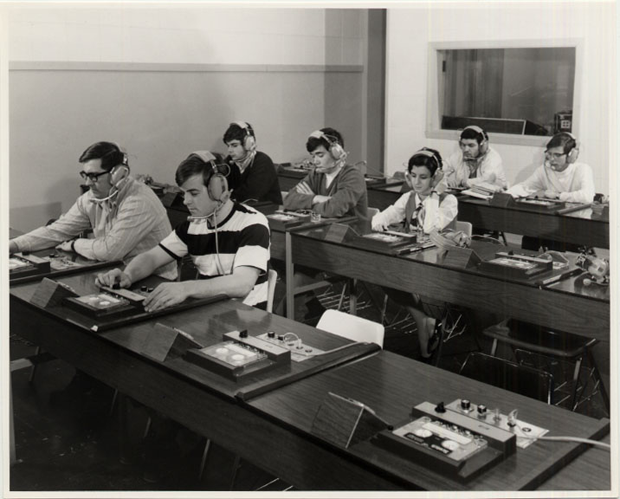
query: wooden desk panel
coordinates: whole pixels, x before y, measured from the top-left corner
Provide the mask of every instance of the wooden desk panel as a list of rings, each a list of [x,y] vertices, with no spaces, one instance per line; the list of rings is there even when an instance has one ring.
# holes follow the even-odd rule
[[[564,331],[608,341],[610,332],[610,315],[609,300],[602,299],[572,292],[573,283],[567,281],[546,289],[540,289],[530,285],[506,281],[479,272],[449,268],[435,264],[437,260],[436,250],[432,249],[410,256],[398,257],[339,244],[330,243],[295,232],[291,234],[292,262],[344,276],[427,296],[441,297],[446,302],[496,313]]]
[[[448,403],[458,398],[465,398],[492,408],[498,407],[506,414],[517,407],[522,421],[550,429],[549,435],[568,435],[586,438],[600,438],[608,432],[609,420],[596,420],[478,382],[385,351],[376,355],[306,380],[255,399],[248,403],[255,409],[280,420],[294,431],[310,434],[313,419],[327,393],[331,392],[360,401],[376,411],[380,417],[393,424],[397,424],[408,419],[412,407],[424,401]],[[395,481],[405,480],[409,489],[444,490],[532,490],[587,448],[583,444],[539,441],[526,449],[518,449],[516,454],[466,484],[455,481],[422,466],[401,458],[379,448],[367,441],[345,449],[333,447],[343,461],[357,459],[368,464],[370,473]],[[581,477],[582,488],[589,490],[604,490],[609,488],[609,483],[597,476]],[[609,454],[600,456],[601,461],[609,466]],[[306,453],[305,446],[299,445],[299,452]],[[561,489],[562,483],[554,483]]]
[[[591,218],[592,209],[588,209],[563,215],[558,215],[542,212],[528,212],[515,209],[490,206],[486,201],[461,197],[459,201],[459,220],[471,222],[473,226],[489,230],[496,230],[504,232],[542,238],[576,244],[608,249],[610,245],[609,232],[609,221]]]

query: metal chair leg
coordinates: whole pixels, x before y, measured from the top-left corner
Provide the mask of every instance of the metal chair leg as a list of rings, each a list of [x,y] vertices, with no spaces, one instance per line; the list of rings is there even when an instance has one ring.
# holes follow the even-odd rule
[[[202,456],[199,470],[198,481],[201,483],[204,472],[206,465],[206,463],[211,444],[211,440],[207,438],[205,444],[205,448],[204,448]]]
[[[573,379],[574,384],[572,397],[571,404],[571,410],[574,411],[577,406],[580,378],[580,372],[583,359],[582,357],[577,360],[575,365]]]

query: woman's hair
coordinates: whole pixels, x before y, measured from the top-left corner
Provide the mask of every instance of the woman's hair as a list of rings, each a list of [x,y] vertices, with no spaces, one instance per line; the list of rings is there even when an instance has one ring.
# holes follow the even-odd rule
[[[426,166],[433,176],[439,168],[441,170],[443,162],[440,153],[434,149],[424,147],[418,151],[409,159],[408,166],[409,174],[414,166]]]

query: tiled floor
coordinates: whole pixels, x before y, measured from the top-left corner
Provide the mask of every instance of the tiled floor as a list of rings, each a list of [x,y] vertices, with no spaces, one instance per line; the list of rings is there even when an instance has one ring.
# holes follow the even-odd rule
[[[121,460],[117,417],[110,414],[112,390],[98,385],[95,389],[80,387],[66,397],[52,394],[62,391],[73,378],[74,370],[63,361],[54,360],[39,366],[34,382],[29,382],[30,369],[15,370],[12,374],[13,396],[18,463],[11,468],[11,491],[41,491],[83,490],[102,491],[129,490],[137,491],[158,490],[228,490],[231,484],[234,456],[220,447],[212,446],[203,480],[198,480],[198,470],[205,441],[189,431],[178,432],[171,450],[163,456],[158,469],[162,470],[157,483],[146,482],[153,465],[146,465],[139,457],[147,415],[145,408],[129,405],[129,439],[130,459]],[[385,349],[413,358],[418,356],[415,326],[408,316],[390,307],[387,311],[387,318],[394,323],[386,330]],[[465,333],[446,344],[440,367],[457,372],[469,350],[477,350],[478,346],[471,333]],[[273,478],[249,463],[242,463],[235,480],[235,490],[253,490]],[[369,297],[373,291],[371,287],[362,292],[359,308],[359,315],[376,320],[380,312]],[[35,348],[17,337],[11,337],[11,359],[17,359],[32,354]],[[321,304],[329,308],[337,306],[341,288],[338,284],[318,295]],[[314,316],[305,306],[306,297],[298,297],[297,317],[307,316],[306,322],[316,324],[321,309],[316,307]],[[604,415],[599,396],[583,406],[579,410],[596,418]],[[266,490],[281,490],[286,486],[278,482]],[[481,340],[483,350],[488,351],[488,344]]]

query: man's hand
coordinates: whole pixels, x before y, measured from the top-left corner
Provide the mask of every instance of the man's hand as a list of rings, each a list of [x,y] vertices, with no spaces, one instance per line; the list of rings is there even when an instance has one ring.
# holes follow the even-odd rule
[[[103,274],[98,274],[94,283],[99,286],[104,286],[112,288],[116,283],[122,288],[128,288],[131,286],[132,282],[129,276],[125,273],[119,269],[115,269]]]
[[[56,246],[56,249],[66,252],[72,252],[74,251],[72,245],[74,241],[75,240],[69,240],[63,242]]]
[[[9,255],[19,252],[19,249],[17,245],[14,241],[9,241]]]
[[[545,190],[544,193],[544,198],[552,199],[556,199],[559,198],[559,193],[553,190]]]
[[[188,283],[178,282],[173,283],[163,283],[156,287],[154,291],[148,296],[144,302],[144,307],[147,312],[150,312],[173,306],[182,302],[189,297]]]
[[[320,204],[329,201],[331,198],[331,196],[317,195],[315,195],[312,201],[312,205]]]
[[[301,194],[313,195],[314,193],[312,190],[306,182],[302,181],[295,187],[296,191]]]

